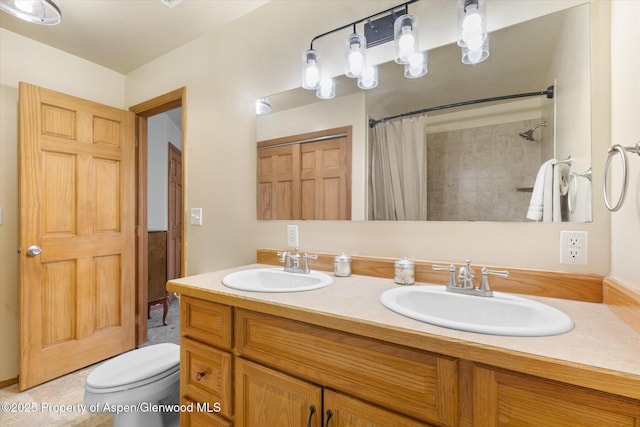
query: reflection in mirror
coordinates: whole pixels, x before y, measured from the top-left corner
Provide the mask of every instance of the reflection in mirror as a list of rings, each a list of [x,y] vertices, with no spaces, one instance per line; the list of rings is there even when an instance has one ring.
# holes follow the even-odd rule
[[[459,47],[455,44],[429,49],[429,74],[418,79],[406,79],[393,61],[379,66],[379,87],[368,91],[357,90],[354,80],[343,77],[337,78],[336,99],[319,101],[313,91],[298,89],[270,96],[274,113],[258,118],[258,140],[348,125],[353,125],[352,219],[470,221],[591,221],[591,182],[583,173],[590,168],[590,24],[589,5],[585,4],[491,32],[491,57],[475,66],[461,64]],[[465,101],[516,94],[544,91],[554,85],[554,97],[534,96],[445,109],[389,120],[380,120],[388,117]],[[389,141],[404,133],[418,138],[416,143],[401,140],[395,150]],[[380,122],[371,129],[367,122],[370,118]],[[404,156],[409,162],[398,162]]]

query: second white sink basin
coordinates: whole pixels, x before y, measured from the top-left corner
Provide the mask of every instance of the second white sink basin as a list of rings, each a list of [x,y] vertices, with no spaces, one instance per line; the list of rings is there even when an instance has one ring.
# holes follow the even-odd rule
[[[260,292],[287,292],[306,291],[321,288],[332,283],[332,277],[326,274],[318,271],[312,271],[307,274],[285,272],[281,266],[280,268],[264,268],[243,270],[228,274],[222,279],[222,283],[228,287],[240,290]]]
[[[573,329],[573,320],[562,311],[541,303],[505,293],[494,292],[492,297],[481,297],[447,292],[444,286],[411,286],[393,288],[381,294],[380,301],[387,308],[412,319],[452,329],[495,335],[520,336],[545,336],[561,334]]]

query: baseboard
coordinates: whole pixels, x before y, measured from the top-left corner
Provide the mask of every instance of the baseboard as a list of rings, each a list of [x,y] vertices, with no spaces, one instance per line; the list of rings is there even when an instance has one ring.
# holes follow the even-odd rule
[[[593,274],[583,274],[548,271],[519,269],[506,267],[487,266],[489,269],[509,270],[509,278],[504,278],[496,276],[490,279],[492,290],[530,295],[599,303],[603,303],[603,282],[604,276]],[[352,256],[352,262],[351,269],[353,274],[387,278],[394,278],[394,265],[395,259],[389,258],[357,256]],[[443,263],[437,262],[415,260],[415,281],[420,282],[446,284],[448,277],[448,271],[434,271],[431,265]],[[318,255],[318,259],[310,262],[311,269],[327,271],[333,271],[335,253],[313,253]],[[262,264],[281,265],[276,249],[257,249],[257,262]]]
[[[5,380],[0,380],[0,389],[3,388],[13,385],[18,383],[19,379],[18,377],[14,378]]]
[[[608,305],[614,313],[615,313],[635,330],[640,333],[640,292],[632,289],[615,278],[609,276],[604,279],[604,303]]]

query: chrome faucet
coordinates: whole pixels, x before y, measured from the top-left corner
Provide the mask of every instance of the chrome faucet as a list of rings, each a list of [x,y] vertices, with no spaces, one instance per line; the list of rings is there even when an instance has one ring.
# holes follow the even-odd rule
[[[318,258],[317,255],[308,254],[305,252],[302,256],[298,251],[297,246],[294,250],[294,253],[289,253],[288,251],[278,252],[279,259],[281,263],[284,263],[284,271],[294,273],[302,273],[306,274],[310,273],[310,269],[308,264],[308,260],[311,259],[315,260]]]
[[[488,275],[496,275],[504,277],[508,277],[508,271],[502,271],[490,270],[485,267],[481,268],[481,281],[479,287],[476,287],[474,282],[475,274],[471,266],[470,260],[466,260],[466,264],[460,268],[456,277],[456,267],[452,264],[448,266],[436,265],[432,266],[433,270],[445,270],[449,271],[449,275],[448,282],[445,289],[450,292],[486,297],[492,297],[493,293],[490,287],[488,279]]]

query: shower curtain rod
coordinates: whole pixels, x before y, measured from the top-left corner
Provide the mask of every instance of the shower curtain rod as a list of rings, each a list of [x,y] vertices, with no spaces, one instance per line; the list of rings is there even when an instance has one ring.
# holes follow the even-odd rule
[[[466,101],[455,103],[438,106],[391,116],[376,120],[377,119],[369,119],[369,126],[372,128],[379,123],[398,118],[435,111],[445,109],[468,105],[502,100],[526,97],[539,96],[546,95],[547,98],[552,99],[554,96],[554,86],[552,85],[543,91],[523,93],[473,100]]]

